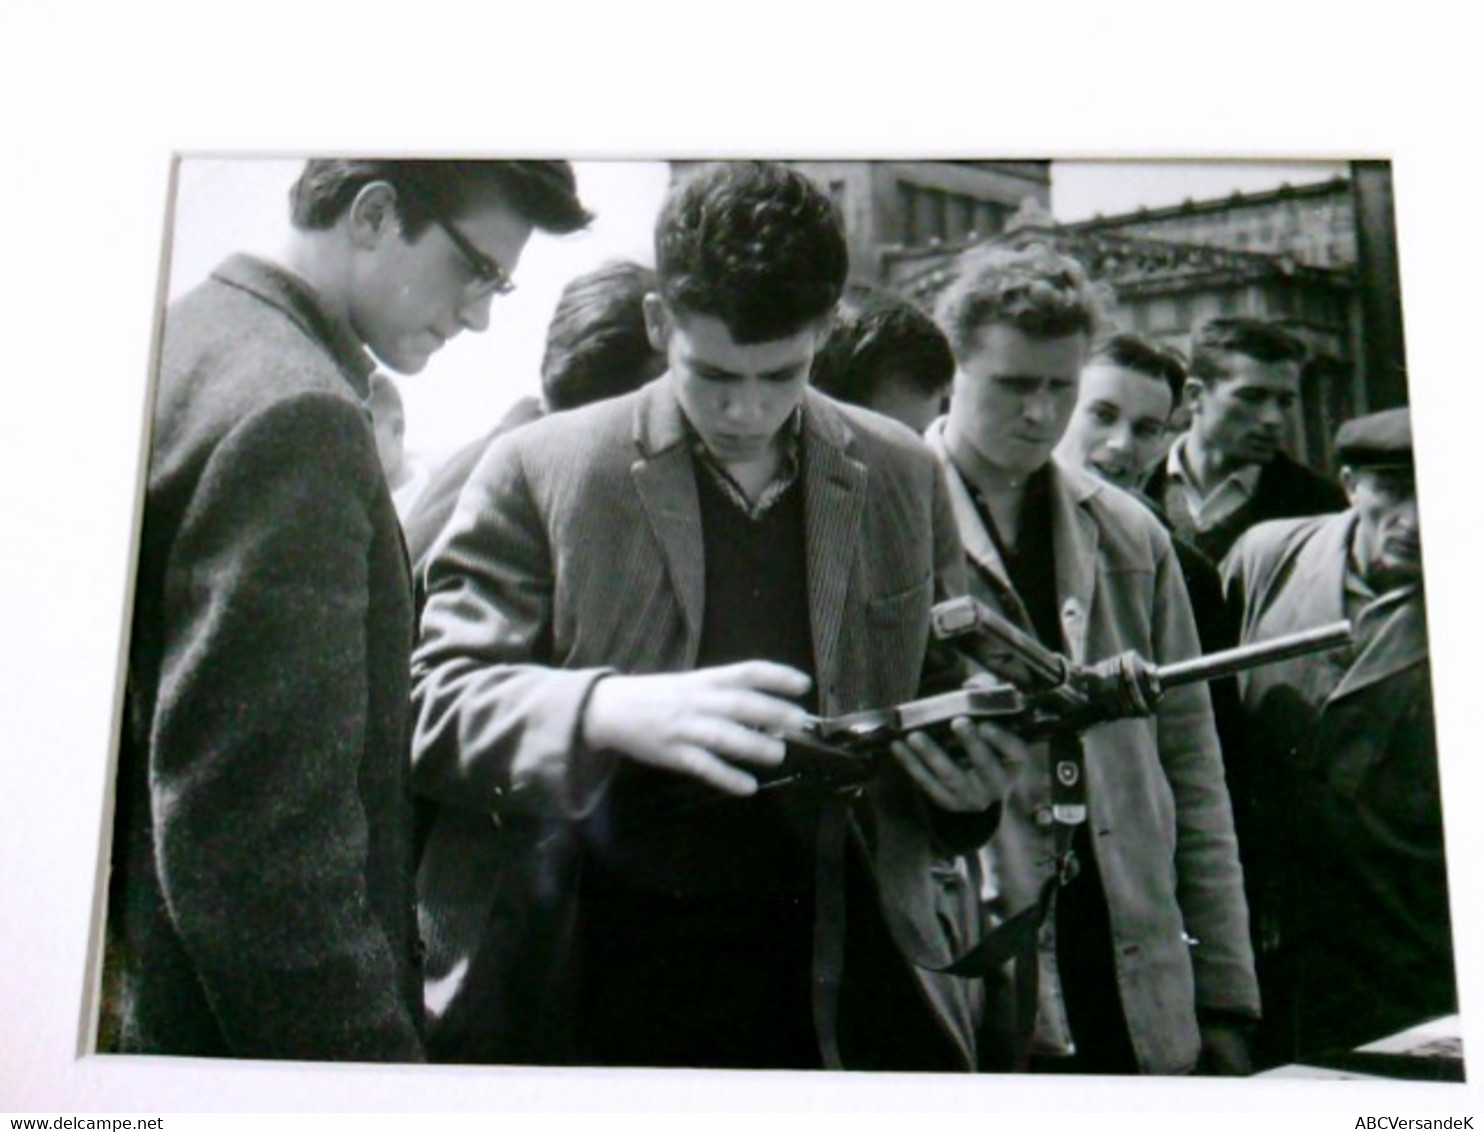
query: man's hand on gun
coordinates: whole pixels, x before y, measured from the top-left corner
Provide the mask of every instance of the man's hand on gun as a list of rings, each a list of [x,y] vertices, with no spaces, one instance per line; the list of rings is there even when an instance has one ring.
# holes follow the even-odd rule
[[[1348,622],[1161,667],[1130,653],[1089,668],[1075,666],[976,601],[961,599],[934,607],[934,634],[962,648],[996,675],[987,682],[971,682],[959,691],[822,721],[796,703],[813,685],[808,675],[779,663],[753,661],[677,674],[606,677],[596,682],[583,720],[587,744],[620,752],[638,762],[693,777],[727,795],[748,796],[764,786],[809,779],[824,787],[853,788],[868,779],[888,753],[937,807],[948,812],[979,813],[1008,797],[1035,741],[1055,732],[1076,733],[1109,719],[1150,714],[1164,689],[1248,669],[1284,657],[1338,646],[1350,638]]]
[[[950,753],[926,731],[912,732],[890,744],[890,753],[934,805],[947,812],[977,813],[1007,799],[1029,757],[1030,744],[1006,728],[987,720],[975,722],[963,716],[953,720],[949,727],[958,747],[958,754]]]
[[[641,763],[691,776],[726,794],[745,796],[757,792],[759,771],[778,767],[787,749],[781,734],[802,730],[813,719],[799,706],[785,697],[803,696],[812,686],[808,676],[791,667],[771,662],[753,661],[677,674],[604,677],[594,686],[584,718],[584,737],[590,746],[618,751]]]
[[[806,674],[777,663],[754,661],[675,674],[606,677],[595,684],[584,719],[584,736],[589,745],[618,751],[637,762],[690,776],[728,795],[752,795],[784,761],[787,736],[800,734],[819,721],[791,699],[808,693],[811,683]],[[911,732],[891,744],[891,754],[934,804],[947,812],[979,812],[1006,798],[1029,749],[1027,742],[994,722],[960,718],[951,725],[957,749],[951,753],[925,731]]]

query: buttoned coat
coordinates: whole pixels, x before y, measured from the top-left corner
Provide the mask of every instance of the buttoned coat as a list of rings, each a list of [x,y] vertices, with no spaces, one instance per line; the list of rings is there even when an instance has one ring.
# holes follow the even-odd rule
[[[1457,1008],[1423,590],[1415,585],[1391,592],[1362,610],[1355,629],[1363,647],[1297,658],[1245,673],[1240,681],[1252,752],[1263,780],[1262,849],[1277,902],[1284,970],[1292,980],[1293,1016],[1283,1018],[1298,1057],[1352,1046]],[[1348,510],[1337,515],[1273,522],[1252,528],[1234,548],[1224,568],[1232,608],[1240,611],[1244,642],[1310,629],[1345,617],[1344,586],[1357,514]]]
[[[329,319],[306,284],[262,261],[239,255],[169,309],[165,318],[136,587],[118,780],[109,922],[107,1026],[126,1052],[278,1058],[421,1060],[408,770],[408,658],[413,630],[410,578],[397,518],[381,472],[366,403],[371,362],[347,329]]]
[[[1147,1074],[1190,1072],[1200,1053],[1196,1008],[1257,1017],[1259,1004],[1230,805],[1207,692],[1199,685],[1172,690],[1160,700],[1155,717],[1105,722],[1084,734],[1090,831],[1108,904],[1119,992],[1140,1069]],[[1195,625],[1169,536],[1155,517],[1132,497],[1053,457],[1050,494],[1056,589],[1065,654],[1076,664],[1091,663],[1131,650],[1159,664],[1199,654]],[[988,855],[996,911],[1007,916],[1033,904],[1054,867],[1049,768],[1044,745],[1022,775]],[[974,503],[970,488],[946,451],[940,421],[927,435],[947,474],[949,493],[968,561],[970,592],[1032,635],[1036,632]],[[1066,1049],[1069,1039],[1055,966],[1055,942],[1049,919],[1040,944],[1041,976],[1035,1043],[1047,1053]]]
[[[559,823],[587,812],[613,757],[584,747],[580,720],[594,682],[611,670],[635,675],[694,669],[700,644],[705,565],[691,441],[668,374],[632,395],[546,418],[502,437],[489,449],[467,484],[426,573],[427,601],[415,666],[415,787],[440,803],[419,873],[420,908],[428,947],[428,1003],[434,1043],[448,1030],[468,1032],[460,1014],[479,1006],[479,972],[502,959],[491,955],[491,894],[524,838],[503,842],[490,815],[555,814]],[[963,591],[963,560],[939,470],[920,440],[895,423],[808,392],[803,409],[802,479],[810,616],[818,711],[830,715],[895,704],[919,692],[933,601]],[[923,799],[895,767],[877,779],[855,810],[855,837],[871,864],[886,922],[904,953],[942,964],[973,942],[977,928],[971,893],[931,840]],[[973,1065],[974,983],[918,971],[924,999],[969,1066]],[[475,1026],[510,1028],[520,1020],[489,1015],[487,1001]]]

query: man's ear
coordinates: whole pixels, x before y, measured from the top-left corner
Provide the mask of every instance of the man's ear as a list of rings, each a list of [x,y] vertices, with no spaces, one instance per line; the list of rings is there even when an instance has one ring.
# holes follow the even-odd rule
[[[1354,470],[1348,466],[1341,466],[1339,476],[1341,485],[1352,506],[1355,501],[1355,493],[1358,482],[1358,478]]]
[[[347,211],[347,221],[352,243],[359,248],[373,248],[390,235],[401,235],[401,222],[397,212],[397,194],[393,186],[383,180],[367,183],[358,191]]]
[[[1202,396],[1206,391],[1206,385],[1202,379],[1194,377],[1188,377],[1183,388],[1183,407],[1191,413],[1195,412]],[[1175,406],[1176,410],[1182,406]]]
[[[813,345],[815,354],[823,350],[833,333],[835,326],[835,320],[833,311],[814,323]]]
[[[642,307],[647,337],[652,348],[661,354],[667,354],[669,337],[671,326],[671,316],[660,294],[651,292],[645,295],[642,301]]]

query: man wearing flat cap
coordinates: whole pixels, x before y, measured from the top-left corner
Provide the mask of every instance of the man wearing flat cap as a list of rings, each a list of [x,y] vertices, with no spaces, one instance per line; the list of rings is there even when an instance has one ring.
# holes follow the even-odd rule
[[[1258,1047],[1265,1060],[1317,1058],[1328,1051],[1348,1049],[1456,1009],[1456,1001],[1409,415],[1404,407],[1355,419],[1340,428],[1335,443],[1350,509],[1338,514],[1260,523],[1239,539],[1222,570],[1245,644],[1347,618],[1356,631],[1350,647],[1253,670],[1240,679],[1251,747],[1263,777],[1260,856],[1283,865],[1264,874],[1283,878],[1282,890],[1261,894],[1277,913],[1283,940],[1263,988],[1266,1033]]]

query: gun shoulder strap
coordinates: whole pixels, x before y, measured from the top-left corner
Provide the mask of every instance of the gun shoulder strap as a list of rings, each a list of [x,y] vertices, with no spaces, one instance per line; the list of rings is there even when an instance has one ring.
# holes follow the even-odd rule
[[[1087,819],[1084,753],[1079,739],[1054,741],[1051,762],[1051,789],[1055,869],[1042,885],[1035,901],[989,931],[971,948],[944,965],[912,945],[913,932],[899,928],[891,932],[906,960],[926,971],[960,978],[987,979],[998,975],[1008,961],[1015,960],[1021,1018],[1034,1019],[1038,967],[1037,949],[1042,925],[1050,912],[1057,890],[1075,876],[1080,865],[1072,848],[1077,827]],[[822,805],[817,835],[812,1005],[816,1034],[825,1068],[842,1069],[838,1041],[838,1017],[843,969],[845,921],[845,857],[848,835],[850,794],[829,796]],[[891,929],[895,910],[883,908]]]
[[[824,1068],[843,1069],[838,1041],[838,1020],[844,952],[846,881],[845,874],[848,833],[848,802],[842,795],[826,799],[822,807],[817,834],[812,984],[812,1008],[815,1031]]]

